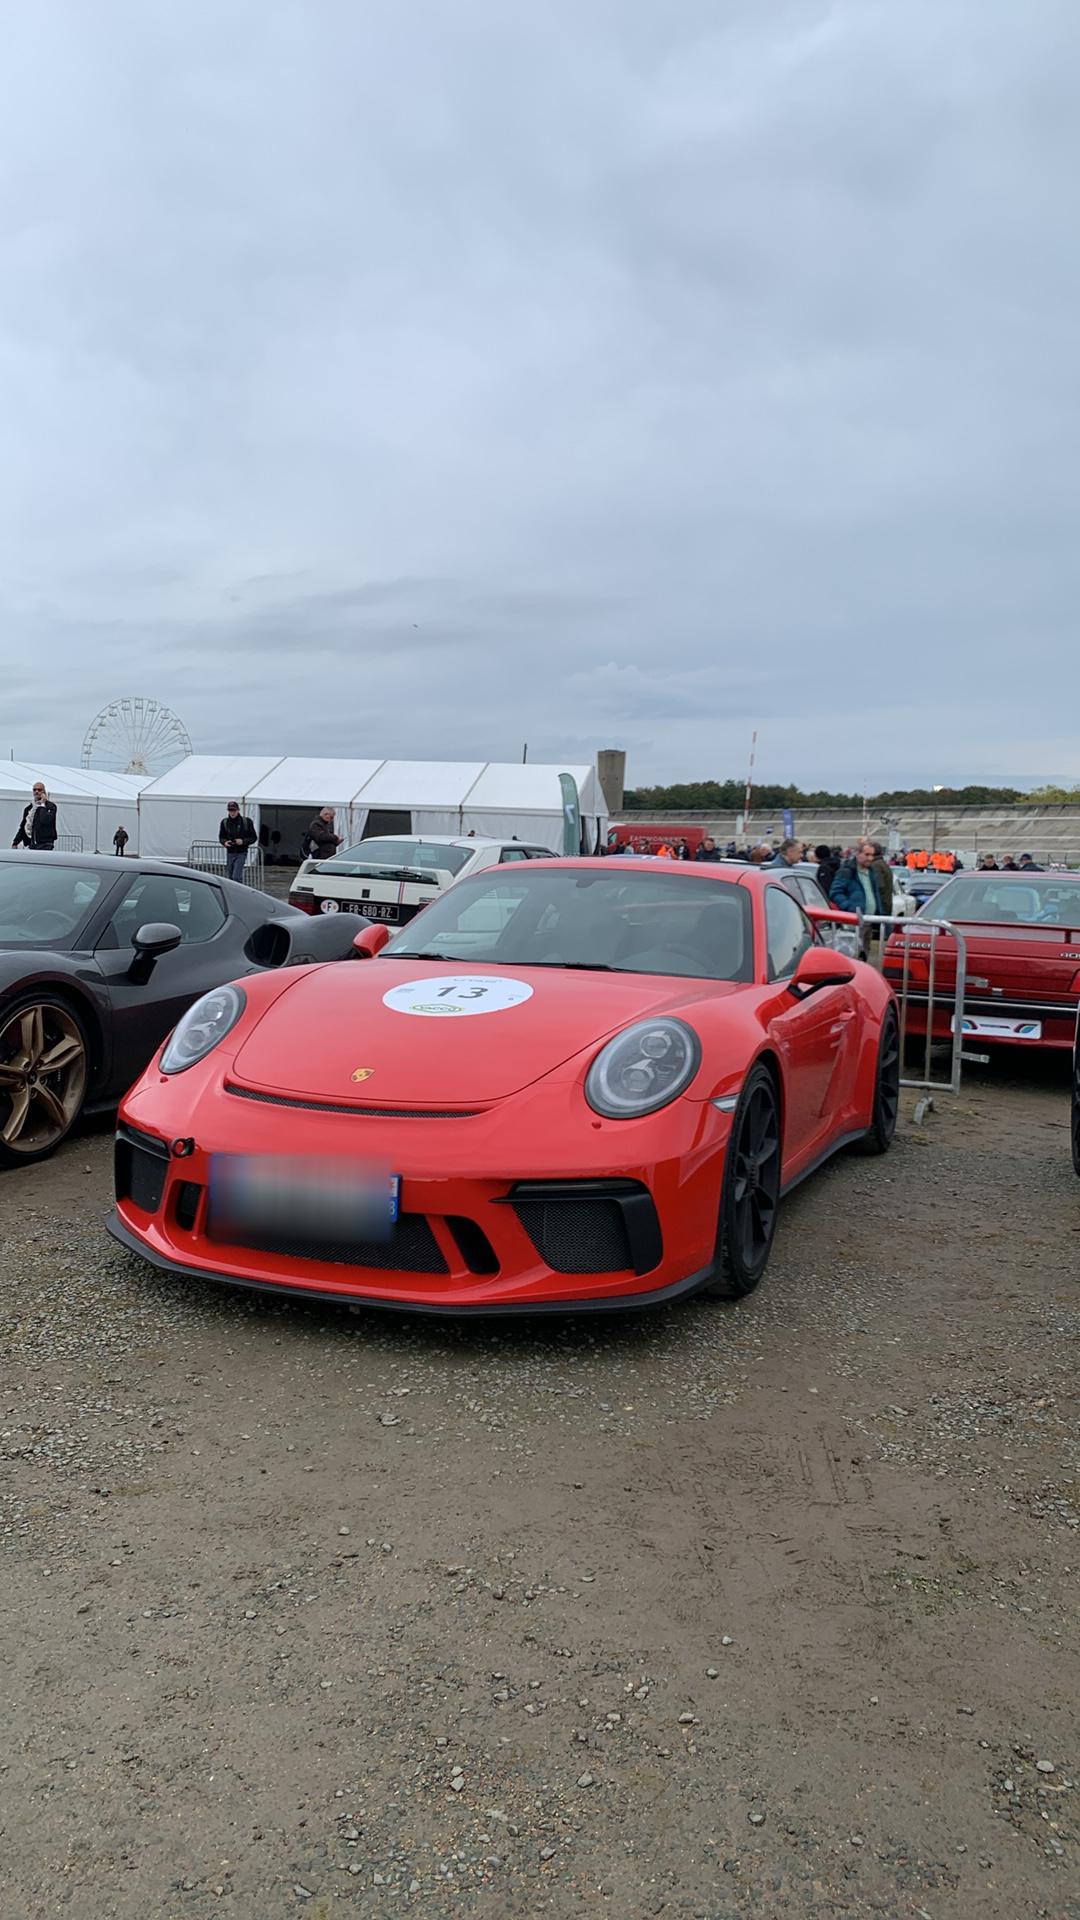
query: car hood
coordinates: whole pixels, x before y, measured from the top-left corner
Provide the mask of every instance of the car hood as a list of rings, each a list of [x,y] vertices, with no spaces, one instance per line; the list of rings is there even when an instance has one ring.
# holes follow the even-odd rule
[[[379,959],[303,972],[266,1011],[240,1045],[230,1067],[230,1078],[252,1089],[364,1105],[453,1106],[490,1103],[513,1094],[640,1017],[661,1012],[690,1014],[696,1002],[737,993],[735,985],[648,975],[617,975],[530,967],[452,966]]]

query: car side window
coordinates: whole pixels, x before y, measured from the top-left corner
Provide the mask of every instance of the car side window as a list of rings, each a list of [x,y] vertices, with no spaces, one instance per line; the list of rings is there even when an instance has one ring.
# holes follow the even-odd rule
[[[529,856],[524,848],[503,848],[500,857],[500,864],[524,860]]]
[[[800,880],[800,890],[804,904],[821,908],[827,907],[828,903],[821,887],[815,880],[808,876]]]
[[[225,924],[227,915],[217,888],[189,877],[143,874],[135,877],[112,915],[98,946],[110,949],[130,947],[137,928],[149,923],[168,923],[180,927],[183,945],[203,944],[213,938]]]
[[[812,929],[801,907],[782,884],[768,887],[765,901],[768,974],[770,981],[789,977],[794,971],[801,957],[813,943]]]

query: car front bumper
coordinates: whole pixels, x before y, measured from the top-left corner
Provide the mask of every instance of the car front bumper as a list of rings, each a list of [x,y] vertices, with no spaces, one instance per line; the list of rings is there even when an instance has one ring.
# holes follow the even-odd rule
[[[176,1084],[143,1082],[123,1105],[117,1140],[117,1200],[108,1228],[119,1241],[168,1272],[326,1300],[434,1312],[475,1314],[645,1306],[691,1292],[712,1276],[723,1165],[732,1118],[707,1101],[681,1101],[647,1120],[597,1123],[570,1082],[543,1084],[526,1097],[460,1116],[334,1114],[229,1096],[220,1085],[187,1103]],[[401,1177],[399,1222],[389,1242],[377,1247],[323,1249],[295,1242],[240,1246],[215,1237],[209,1202],[210,1163],[215,1154],[291,1155],[302,1161],[382,1158]],[[169,1147],[178,1138],[191,1148],[178,1158]]]

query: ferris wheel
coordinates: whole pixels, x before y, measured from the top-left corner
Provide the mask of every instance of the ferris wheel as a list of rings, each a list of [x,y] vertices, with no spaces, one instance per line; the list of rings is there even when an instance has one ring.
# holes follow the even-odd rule
[[[185,727],[171,709],[152,699],[129,697],[112,701],[95,716],[84,737],[81,762],[83,767],[153,777],[163,773],[179,759],[192,753],[192,743]]]

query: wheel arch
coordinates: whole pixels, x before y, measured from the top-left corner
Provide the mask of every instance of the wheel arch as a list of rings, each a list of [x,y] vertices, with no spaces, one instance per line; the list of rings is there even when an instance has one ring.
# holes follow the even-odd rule
[[[751,1067],[764,1066],[773,1079],[777,1100],[780,1124],[781,1148],[783,1144],[785,1119],[785,1090],[782,1070],[779,1058],[773,1049],[767,1047],[757,1055]]]

